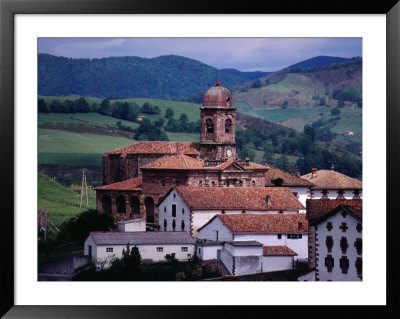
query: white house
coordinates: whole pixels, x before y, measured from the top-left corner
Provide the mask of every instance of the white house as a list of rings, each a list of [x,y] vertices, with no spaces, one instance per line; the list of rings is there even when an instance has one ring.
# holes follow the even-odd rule
[[[182,186],[173,188],[160,200],[159,207],[159,222],[161,231],[185,231],[197,238],[197,230],[208,222],[217,214],[226,214],[226,215],[247,213],[254,214],[275,214],[279,213],[292,214],[297,214],[305,208],[287,187],[274,187],[228,188],[194,187]]]
[[[279,169],[270,166],[268,170],[265,174],[265,187],[288,187],[293,194],[298,198],[302,205],[306,206],[306,199],[310,197],[310,192],[314,184],[307,180]],[[299,212],[305,212],[305,210]]]
[[[92,256],[92,261],[99,266],[103,262],[105,268],[109,267],[113,258],[122,258],[122,250],[126,248],[128,244],[131,248],[137,246],[141,255],[143,262],[147,263],[159,261],[163,261],[166,254],[170,254],[175,253],[175,257],[179,260],[184,261],[189,259],[195,255],[195,241],[190,235],[185,232],[91,232],[84,244],[84,255]]]
[[[311,173],[301,176],[301,178],[307,180],[315,185],[311,188],[310,199],[362,199],[362,182],[358,180],[337,172],[333,170],[318,170],[315,168],[313,168]]]
[[[312,263],[310,268],[315,270],[297,279],[302,280],[311,280],[313,276],[315,281],[358,281],[362,280],[362,206],[350,206],[340,205],[329,212],[318,217],[313,217],[312,223],[310,220],[310,245],[315,253],[316,257],[311,259]]]
[[[198,242],[202,241],[220,243],[235,241],[256,241],[264,246],[286,246],[296,254],[295,259],[307,260],[308,256],[308,222],[305,214],[227,214],[223,215],[217,215],[212,219],[198,231]],[[198,248],[202,251],[198,252],[198,257],[203,260],[210,259],[216,259],[217,257],[215,246],[201,245],[199,243]],[[268,256],[272,256],[273,250],[270,250]]]

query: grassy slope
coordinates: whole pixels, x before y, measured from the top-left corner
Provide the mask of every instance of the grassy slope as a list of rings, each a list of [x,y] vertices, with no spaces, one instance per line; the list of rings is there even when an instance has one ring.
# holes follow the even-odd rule
[[[87,208],[79,208],[80,202],[80,193],[74,190],[70,187],[66,187],[60,184],[43,174],[38,174],[38,209],[41,210],[48,209],[50,219],[57,225],[60,225],[65,220],[76,216]],[[95,208],[95,193],[91,188],[88,192],[89,196],[89,208]]]

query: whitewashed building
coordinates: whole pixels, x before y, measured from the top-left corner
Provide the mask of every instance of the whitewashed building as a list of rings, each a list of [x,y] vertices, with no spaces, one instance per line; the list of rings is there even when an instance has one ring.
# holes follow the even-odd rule
[[[318,170],[315,168],[313,168],[311,173],[301,176],[301,178],[310,182],[314,184],[311,188],[309,199],[362,199],[362,182],[358,180],[337,172],[333,170]]]
[[[311,188],[315,185],[307,180],[279,169],[270,166],[268,170],[265,174],[265,187],[288,187],[291,192],[296,196],[302,205],[306,206],[306,199],[310,198]],[[305,212],[305,209],[299,212]]]
[[[264,246],[283,246],[287,247],[295,253],[293,255],[295,260],[300,259],[305,261],[308,257],[308,222],[305,214],[234,214],[217,215],[199,230],[198,235],[198,242],[205,242],[222,243],[234,241],[256,241]],[[212,259],[218,258],[216,253],[218,245],[214,246],[205,244],[198,244],[197,251],[198,257],[203,260]],[[267,256],[272,256],[272,250],[271,253]]]
[[[91,232],[84,244],[84,254],[92,257],[93,264],[101,265],[105,268],[109,267],[111,261],[115,258],[121,258],[123,249],[127,249],[128,244],[131,249],[135,246],[138,248],[144,263],[148,263],[160,261],[165,261],[165,255],[175,253],[175,257],[181,261],[186,261],[195,255],[195,241],[190,235],[185,232]]]
[[[173,188],[160,200],[159,207],[159,219],[160,231],[185,231],[197,238],[197,230],[218,214],[223,214],[227,215],[236,214],[275,214],[279,213],[290,214],[297,214],[305,208],[287,187],[257,187],[245,188],[195,187],[181,186]]]
[[[146,231],[146,220],[144,219],[130,219],[132,220],[118,221],[117,223],[119,232],[142,232]]]
[[[334,209],[324,214],[310,216],[311,219],[310,224],[310,250],[314,254],[309,259],[312,271],[298,278],[301,281],[308,281],[312,280],[321,281],[358,281],[362,280],[362,205],[356,206],[353,202],[354,206],[339,205]]]

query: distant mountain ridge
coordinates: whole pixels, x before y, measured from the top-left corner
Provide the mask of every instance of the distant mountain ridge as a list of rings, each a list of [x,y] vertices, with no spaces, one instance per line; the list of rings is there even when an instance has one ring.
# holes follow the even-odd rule
[[[44,54],[38,54],[38,94],[46,96],[56,96],[77,95],[99,97],[134,97],[168,99],[187,97],[205,91],[216,83],[217,76],[226,88],[243,83],[248,79],[224,72],[198,61],[184,57],[171,55],[148,59],[137,57],[115,57],[96,59],[75,59]]]
[[[291,68],[297,67],[302,68],[310,68],[326,66],[332,64],[339,64],[348,62],[359,59],[362,57],[343,58],[343,57],[321,56],[317,56],[297,63],[288,67]]]
[[[249,80],[253,80],[267,75],[272,72],[254,71],[250,71],[246,72],[240,71],[236,69],[230,68],[227,68],[219,70],[238,77],[240,77]]]

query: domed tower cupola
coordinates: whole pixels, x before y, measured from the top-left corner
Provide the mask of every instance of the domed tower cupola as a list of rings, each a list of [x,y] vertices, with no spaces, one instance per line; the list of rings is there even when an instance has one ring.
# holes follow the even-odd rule
[[[232,96],[229,90],[221,86],[221,83],[218,79],[215,86],[209,89],[205,94],[203,100],[203,107],[216,107],[233,108],[233,101]]]
[[[205,94],[203,100],[203,104],[201,108],[201,132],[200,151],[202,159],[212,161],[220,162],[229,159],[236,159],[235,128],[235,124],[236,110],[233,105],[233,100],[231,92],[222,86],[220,81],[218,80],[215,86],[209,89]]]

